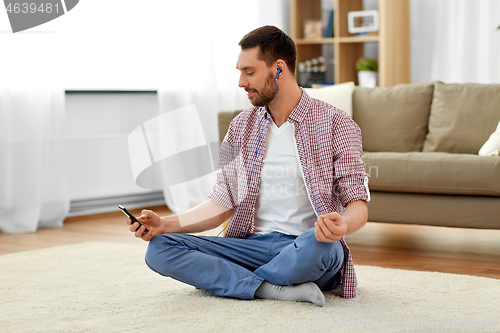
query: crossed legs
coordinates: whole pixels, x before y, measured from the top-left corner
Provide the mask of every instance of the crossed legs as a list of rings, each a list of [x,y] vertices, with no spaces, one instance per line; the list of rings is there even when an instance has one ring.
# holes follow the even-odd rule
[[[312,227],[297,237],[278,233],[274,233],[258,236],[249,234],[246,239],[226,238],[217,238],[206,245],[188,251],[187,247],[191,248],[204,244],[212,238],[182,234],[165,234],[154,237],[150,242],[146,255],[146,263],[155,272],[197,287],[215,295],[233,297],[242,299],[265,298],[302,301],[309,301],[321,306],[324,304],[324,297],[320,290],[331,290],[341,281],[339,272],[344,256],[340,242],[330,243],[322,243],[317,241]],[[313,299],[305,299],[309,295],[313,295]]]

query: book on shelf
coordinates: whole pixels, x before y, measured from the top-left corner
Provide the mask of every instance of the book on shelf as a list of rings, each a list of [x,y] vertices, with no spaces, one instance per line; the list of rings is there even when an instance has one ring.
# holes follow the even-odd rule
[[[330,38],[334,37],[334,12],[332,9],[329,14],[327,23],[324,30],[323,37],[326,38]]]

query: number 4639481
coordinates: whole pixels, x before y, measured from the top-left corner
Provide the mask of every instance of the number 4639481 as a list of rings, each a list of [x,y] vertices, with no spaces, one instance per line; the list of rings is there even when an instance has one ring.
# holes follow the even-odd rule
[[[43,3],[39,5],[35,3],[9,3],[6,9],[8,13],[21,13],[25,14],[30,13],[53,13],[51,12],[59,13],[59,3],[54,4],[50,3]]]

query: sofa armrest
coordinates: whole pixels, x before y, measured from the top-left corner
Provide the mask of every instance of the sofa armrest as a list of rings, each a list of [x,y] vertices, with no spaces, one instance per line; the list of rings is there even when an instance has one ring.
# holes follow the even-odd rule
[[[219,138],[219,142],[222,142],[228,130],[230,122],[231,122],[233,118],[243,111],[244,110],[237,110],[235,111],[222,111],[218,113],[218,126]]]

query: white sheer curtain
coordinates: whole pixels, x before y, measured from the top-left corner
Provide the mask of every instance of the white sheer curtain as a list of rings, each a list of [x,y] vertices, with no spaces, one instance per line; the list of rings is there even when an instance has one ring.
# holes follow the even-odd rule
[[[440,80],[447,83],[500,83],[500,32],[497,28],[500,24],[500,1],[496,0],[410,0],[411,26],[411,82],[427,82],[433,80]]]
[[[69,193],[63,163],[64,131],[64,89],[31,87],[15,88],[0,88],[0,231],[11,233],[36,231],[38,227],[60,226],[69,209]]]
[[[238,87],[239,71],[235,68],[240,48],[237,44],[245,34],[260,26],[267,25],[274,25],[286,31],[288,24],[288,2],[284,0],[267,1],[263,0],[251,1],[214,1],[198,3],[200,15],[195,17],[198,27],[202,27],[203,35],[195,44],[188,39],[175,45],[182,51],[183,63],[186,75],[180,78],[176,77],[177,85],[167,81],[158,91],[160,113],[168,112],[192,104],[196,106],[206,140],[208,149],[218,143],[218,130],[217,113],[222,110],[233,110],[249,108],[250,104],[243,90]],[[213,184],[210,177],[203,177],[197,181],[193,181],[185,184],[185,188],[179,190],[189,194],[181,196],[183,201],[180,211],[191,208],[208,199],[208,194]],[[170,190],[167,183],[163,189],[165,200],[170,209],[175,212],[179,211],[175,204]],[[203,176],[207,161],[199,161],[200,177]],[[178,85],[179,80],[184,83]]]

